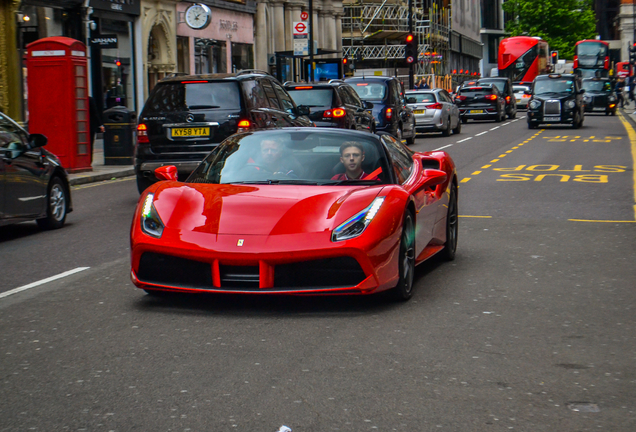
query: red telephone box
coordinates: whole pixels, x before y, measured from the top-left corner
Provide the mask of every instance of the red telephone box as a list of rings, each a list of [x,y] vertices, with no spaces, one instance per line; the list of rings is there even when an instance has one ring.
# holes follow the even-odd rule
[[[86,48],[81,41],[64,37],[50,37],[38,40],[27,45],[27,68],[29,123],[29,133],[42,133],[48,137],[47,149],[59,157],[65,168],[70,172],[87,171],[92,170],[91,165],[89,126],[89,115]]]

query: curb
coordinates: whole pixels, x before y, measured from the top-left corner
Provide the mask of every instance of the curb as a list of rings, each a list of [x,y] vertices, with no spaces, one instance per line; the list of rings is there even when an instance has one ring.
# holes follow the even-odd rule
[[[625,110],[624,108],[619,108],[620,111],[624,118],[626,118],[635,129],[636,129],[636,121],[633,117],[632,119],[632,114],[628,114]]]
[[[119,178],[133,176],[136,174],[133,167],[113,172],[99,174],[95,174],[83,176],[79,173],[78,177],[73,178],[69,178],[69,182],[70,186],[80,185]]]

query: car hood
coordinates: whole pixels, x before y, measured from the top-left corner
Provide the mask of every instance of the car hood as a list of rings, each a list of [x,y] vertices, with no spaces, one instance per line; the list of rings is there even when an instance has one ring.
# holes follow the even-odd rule
[[[215,234],[266,235],[279,235],[331,231],[344,221],[369,205],[382,189],[382,186],[323,186],[275,185],[187,184],[176,182],[164,181],[155,192],[154,205],[166,228]]]

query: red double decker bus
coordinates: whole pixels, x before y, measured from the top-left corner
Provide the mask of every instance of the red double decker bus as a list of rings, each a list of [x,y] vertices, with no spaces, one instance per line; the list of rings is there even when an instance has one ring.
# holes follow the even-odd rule
[[[610,65],[609,50],[609,43],[601,40],[582,40],[577,42],[575,46],[573,72],[583,78],[599,76],[600,77],[608,77]]]
[[[505,38],[499,43],[498,62],[498,66],[499,76],[509,77],[513,82],[531,83],[537,75],[550,73],[550,68],[549,47],[547,42],[538,37],[520,36],[515,37]]]

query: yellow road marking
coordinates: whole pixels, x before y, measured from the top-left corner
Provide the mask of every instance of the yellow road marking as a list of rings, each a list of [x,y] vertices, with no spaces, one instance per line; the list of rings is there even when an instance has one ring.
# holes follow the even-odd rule
[[[466,215],[459,215],[459,217],[468,218],[492,218],[492,216],[484,216]]]
[[[486,165],[485,165],[481,168],[484,169],[491,167],[492,166],[488,164]]]
[[[499,161],[499,159],[495,159],[489,162],[494,163]]]
[[[502,158],[506,156],[506,154],[502,154],[497,157]]]
[[[481,171],[476,171],[471,174],[472,175],[477,175],[481,173]]]
[[[610,220],[592,220],[574,219],[568,219],[568,221],[585,222],[607,223],[636,223],[636,220],[632,221],[628,221]]]
[[[634,212],[634,217],[636,220],[636,133],[629,122],[624,118],[623,114],[619,112],[619,118],[626,130],[631,144],[631,149],[633,168],[633,176],[634,188],[633,186],[634,194],[634,206],[633,204]]]
[[[465,178],[461,180],[460,183],[464,183],[468,182],[471,178]]]

